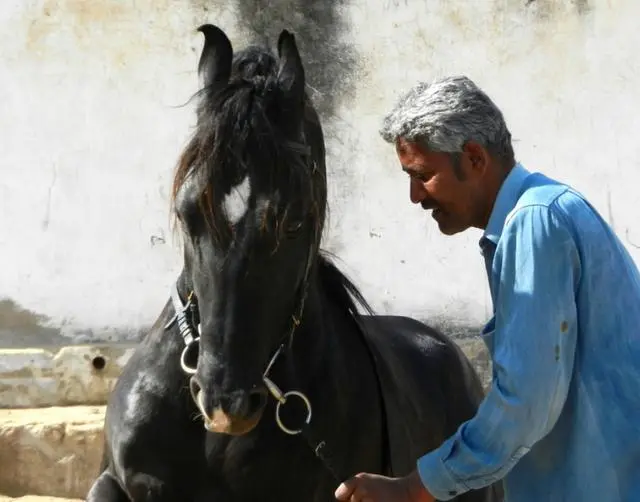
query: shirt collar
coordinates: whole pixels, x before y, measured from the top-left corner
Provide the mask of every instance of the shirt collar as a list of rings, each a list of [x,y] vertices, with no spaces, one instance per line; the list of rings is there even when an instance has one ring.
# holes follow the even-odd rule
[[[480,242],[482,248],[485,240],[489,240],[496,246],[502,232],[507,216],[515,206],[521,194],[521,190],[525,180],[530,173],[520,163],[516,163],[503,182],[500,188],[497,196],[487,225]]]

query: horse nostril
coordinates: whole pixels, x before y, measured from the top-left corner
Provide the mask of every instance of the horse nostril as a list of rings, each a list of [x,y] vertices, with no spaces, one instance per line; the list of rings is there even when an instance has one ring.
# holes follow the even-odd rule
[[[268,393],[266,389],[254,389],[248,392],[246,391],[237,391],[226,394],[218,395],[217,404],[218,410],[227,415],[239,418],[248,418],[260,412],[265,406],[267,401]],[[208,416],[209,411],[206,397],[203,388],[194,374],[189,380],[189,387],[192,399],[200,411]]]
[[[267,392],[263,388],[258,390],[252,390],[249,394],[249,415],[253,415],[259,411],[265,406],[267,399]]]
[[[236,391],[219,397],[219,403],[222,410],[229,415],[239,418],[245,419],[254,415],[260,411],[266,403],[266,391],[256,389],[251,391]]]

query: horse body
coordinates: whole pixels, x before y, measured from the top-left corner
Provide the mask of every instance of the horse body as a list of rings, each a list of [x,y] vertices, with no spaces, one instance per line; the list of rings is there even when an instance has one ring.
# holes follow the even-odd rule
[[[198,134],[184,155],[174,194],[185,235],[185,262],[174,295],[124,368],[111,395],[106,413],[104,458],[100,473],[86,499],[91,502],[158,502],[171,501],[260,502],[299,500],[331,502],[338,483],[362,470],[401,477],[415,468],[415,459],[439,445],[474,413],[483,395],[479,379],[460,349],[448,338],[416,320],[403,317],[374,315],[355,287],[319,249],[326,199],[324,144],[318,118],[304,94],[304,71],[292,36],[284,31],[278,42],[279,63],[267,51],[252,49],[239,54],[232,65],[230,43],[220,29],[207,25],[199,69],[207,90],[200,109]],[[226,222],[220,215],[220,199],[245,177],[252,187],[242,210]],[[458,496],[464,502],[496,501],[501,499],[499,485]],[[186,340],[186,332],[200,343],[195,368],[180,363]],[[179,316],[184,304],[195,306],[189,318]],[[242,160],[228,152],[243,152]],[[218,142],[213,155],[208,145]],[[368,312],[360,315],[357,304]]]
[[[105,427],[106,453],[104,471],[87,498],[91,502],[125,500],[124,492],[134,501],[209,500],[228,502],[292,500],[298,498],[322,502],[334,500],[332,495],[339,482],[332,473],[354,473],[360,470],[379,471],[383,470],[381,408],[374,367],[350,314],[342,305],[310,295],[308,306],[285,364],[274,366],[273,379],[285,390],[294,383],[287,366],[292,365],[296,389],[303,391],[313,404],[313,433],[325,440],[331,452],[331,466],[325,466],[304,438],[283,433],[275,424],[275,401],[270,401],[265,410],[265,418],[248,434],[238,437],[206,432],[198,418],[199,413],[189,393],[189,382],[179,363],[184,344],[175,326],[168,330],[162,328],[174,312],[169,302],[155,325],[125,367],[113,391],[108,407]],[[296,427],[301,419],[297,409],[282,418]],[[108,488],[119,494],[119,498],[104,496]],[[331,329],[341,337],[324,336]]]

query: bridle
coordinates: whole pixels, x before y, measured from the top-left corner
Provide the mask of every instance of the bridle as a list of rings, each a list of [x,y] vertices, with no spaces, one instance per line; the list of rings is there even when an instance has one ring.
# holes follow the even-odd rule
[[[302,400],[307,411],[305,425],[310,423],[312,415],[312,407],[309,399],[304,393],[294,390],[283,392],[269,376],[270,371],[281,355],[285,353],[287,347],[291,347],[296,330],[300,324],[308,291],[310,271],[313,263],[309,258],[303,279],[300,286],[301,292],[296,313],[291,316],[291,325],[273,354],[262,376],[263,381],[269,392],[277,400],[276,413],[276,422],[281,430],[290,435],[296,435],[302,432],[302,429],[291,429],[284,425],[280,416],[280,407],[286,403],[288,398],[294,396]],[[183,305],[176,281],[171,290],[171,300],[176,313],[163,328],[168,329],[176,322],[181,336],[185,344],[180,357],[180,364],[183,371],[189,375],[195,375],[197,368],[189,365],[190,361],[197,360],[201,330],[201,324],[193,321],[198,313],[197,301],[193,289],[187,297],[187,302]],[[194,329],[198,334],[194,335]]]
[[[295,333],[301,322],[309,289],[310,278],[315,256],[319,242],[318,228],[314,224],[314,238],[308,253],[304,274],[299,286],[298,295],[298,305],[291,317],[291,325],[281,339],[262,375],[262,379],[270,394],[276,401],[275,420],[281,431],[289,435],[303,434],[315,454],[322,462],[338,483],[345,479],[338,475],[332,466],[333,463],[327,450],[325,441],[316,439],[310,427],[312,416],[312,406],[310,400],[303,392],[296,390],[282,391],[269,375],[272,368],[281,356],[286,353],[287,348],[291,349]],[[197,303],[197,299],[193,290],[188,293],[186,304],[182,301],[176,280],[171,289],[170,296],[175,313],[173,317],[164,326],[165,331],[177,322],[179,333],[185,344],[180,357],[180,364],[183,371],[188,375],[195,374],[197,368],[189,365],[189,361],[197,361],[201,328]],[[306,408],[306,415],[303,425],[298,429],[291,429],[283,423],[280,415],[282,406],[286,404],[290,398],[299,398]],[[309,157],[311,153],[310,147],[303,143],[299,143],[288,141],[288,146],[296,152]],[[314,161],[311,174],[317,173],[317,167]]]

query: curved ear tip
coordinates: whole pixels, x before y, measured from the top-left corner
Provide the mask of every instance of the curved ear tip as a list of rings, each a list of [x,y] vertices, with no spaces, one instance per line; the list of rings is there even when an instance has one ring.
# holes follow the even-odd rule
[[[280,34],[278,40],[278,45],[280,45],[286,40],[290,41],[295,43],[295,37],[293,33],[285,29],[283,29]]]
[[[196,31],[200,32],[206,35],[215,33],[224,35],[224,32],[217,26],[210,24],[206,23],[208,24],[203,24],[198,27]]]

